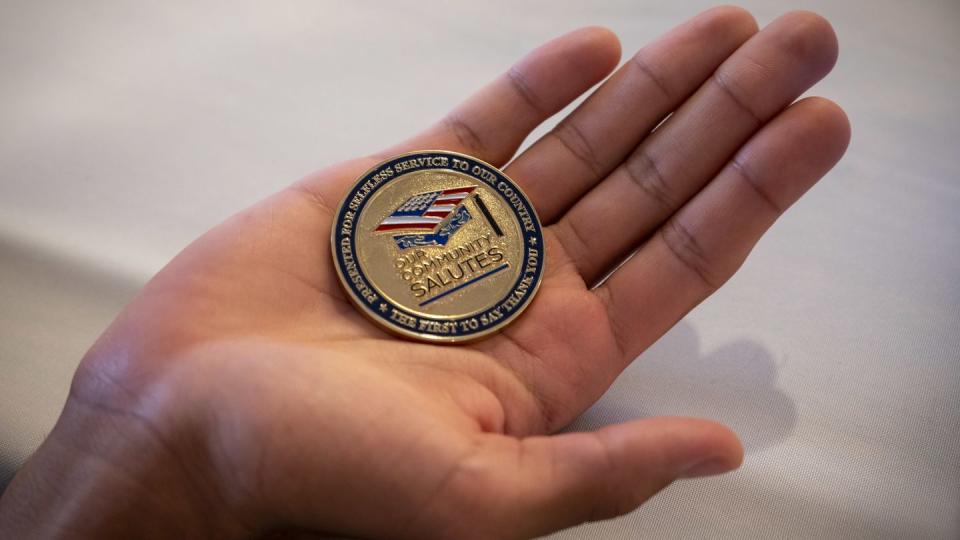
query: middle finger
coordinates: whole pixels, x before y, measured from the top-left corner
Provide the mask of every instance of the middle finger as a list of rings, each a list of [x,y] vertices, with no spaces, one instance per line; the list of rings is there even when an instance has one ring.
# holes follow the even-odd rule
[[[552,227],[567,254],[577,267],[586,283],[593,284],[613,265],[702,188],[753,133],[832,69],[837,57],[837,42],[831,26],[820,16],[807,12],[793,12],[778,18],[740,48],[661,126],[642,142],[628,159],[578,202]]]
[[[756,24],[749,12],[737,7],[722,7],[709,10],[684,23],[642,49],[560,124],[512,162],[504,172],[519,182],[532,201],[544,223],[550,223],[623,160],[642,138],[696,89],[724,59],[756,32]]]

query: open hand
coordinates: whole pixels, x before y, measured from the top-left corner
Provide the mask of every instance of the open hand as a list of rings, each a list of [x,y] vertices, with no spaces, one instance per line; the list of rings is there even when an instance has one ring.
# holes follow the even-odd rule
[[[3,500],[0,521],[24,533],[130,537],[254,536],[289,530],[372,538],[524,538],[630,511],[678,477],[715,474],[738,467],[743,451],[732,432],[713,422],[687,418],[650,418],[585,433],[554,434],[597,400],[628,364],[732,275],[768,226],[839,160],[850,136],[846,117],[836,105],[818,97],[792,102],[834,66],[837,42],[828,22],[810,13],[785,14],[759,33],[750,14],[728,6],[708,11],[668,33],[630,58],[574,112],[522,154],[513,155],[531,130],[609,74],[621,53],[615,35],[598,27],[575,31],[539,47],[428,130],[390,149],[320,171],[235,216],[194,242],[151,281],[90,351],[76,375],[65,411],[53,433],[14,481]],[[440,346],[397,339],[370,323],[348,302],[332,267],[329,241],[333,210],[357,175],[389,155],[420,149],[454,149],[502,167],[528,194],[545,225],[546,273],[538,296],[519,319],[500,334],[467,346]]]

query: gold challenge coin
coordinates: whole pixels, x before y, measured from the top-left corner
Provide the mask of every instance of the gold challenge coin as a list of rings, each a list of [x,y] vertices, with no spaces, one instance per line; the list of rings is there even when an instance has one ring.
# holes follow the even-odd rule
[[[515,319],[530,303],[542,279],[544,260],[542,227],[532,205],[516,184],[498,169],[476,158],[448,151],[423,151],[392,157],[364,173],[349,190],[336,213],[331,235],[333,260],[343,286],[357,307],[377,324],[404,336],[432,342],[462,342],[490,335]]]

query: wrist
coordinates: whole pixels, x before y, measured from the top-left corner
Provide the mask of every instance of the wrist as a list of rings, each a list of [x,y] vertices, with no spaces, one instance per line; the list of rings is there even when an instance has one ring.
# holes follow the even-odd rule
[[[106,391],[97,384],[75,380],[70,396],[57,424],[43,444],[16,476],[0,500],[0,536],[10,533],[10,537],[133,538],[193,537],[242,538],[251,536],[251,529],[239,520],[224,499],[213,476],[207,449],[193,419],[184,413],[189,407],[178,406],[167,388],[154,384],[150,390],[131,399],[129,392]]]

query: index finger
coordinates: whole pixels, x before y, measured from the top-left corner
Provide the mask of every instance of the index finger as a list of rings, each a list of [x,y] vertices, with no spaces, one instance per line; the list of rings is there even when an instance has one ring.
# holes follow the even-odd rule
[[[532,130],[609,74],[619,61],[620,47],[618,39],[610,30],[600,27],[589,27],[576,30],[554,39],[535,49],[502,74],[454,109],[441,120],[423,132],[386,150],[386,155],[421,149],[438,149],[464,152],[499,167],[513,156],[519,146]]]
[[[609,74],[619,61],[620,47],[617,37],[609,30],[599,27],[589,27],[576,30],[554,39],[535,49],[506,71],[451,111],[443,118],[422,132],[375,155],[351,161],[311,176],[298,183],[297,187],[305,190],[330,211],[356,176],[389,156],[422,149],[449,150],[469,154],[499,167],[513,156],[519,146],[533,129]]]

